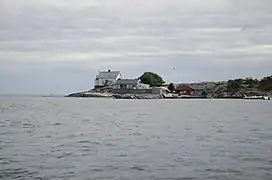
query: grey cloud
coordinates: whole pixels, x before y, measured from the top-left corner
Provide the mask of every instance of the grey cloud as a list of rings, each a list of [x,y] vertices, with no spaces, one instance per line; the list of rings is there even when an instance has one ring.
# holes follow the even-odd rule
[[[199,0],[186,1],[182,0],[157,1],[153,0],[147,1],[142,0],[136,1],[119,0],[113,1],[106,0],[98,1],[90,1],[84,0],[76,1],[50,0],[41,2],[32,0],[27,1],[10,0],[0,7],[0,45],[1,79],[2,85],[8,79],[15,84],[20,81],[20,77],[29,78],[25,86],[32,86],[37,83],[41,89],[45,86],[54,90],[61,89],[54,86],[60,80],[63,84],[62,92],[67,88],[73,89],[75,84],[69,82],[76,79],[79,81],[77,87],[91,86],[93,82],[92,78],[98,69],[109,68],[122,70],[129,77],[137,76],[143,71],[159,71],[167,80],[182,81],[192,81],[210,79],[223,79],[235,76],[261,76],[270,74],[272,45],[272,4],[270,0],[250,0],[246,1],[238,0],[208,0],[204,2]],[[0,85],[0,92],[17,89],[17,85],[6,86]],[[73,70],[82,72],[73,77]],[[90,80],[87,84],[84,78],[88,75]],[[40,79],[36,80],[31,75],[36,74]],[[178,67],[176,72],[172,71],[173,66]],[[44,76],[49,76],[51,81],[45,80]],[[42,85],[41,80],[48,82]],[[59,78],[52,78],[53,74]]]

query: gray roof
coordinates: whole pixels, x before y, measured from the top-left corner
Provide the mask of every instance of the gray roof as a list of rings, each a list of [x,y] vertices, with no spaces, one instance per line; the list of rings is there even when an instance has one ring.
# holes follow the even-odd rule
[[[190,84],[189,87],[195,90],[203,90],[207,89],[207,85],[203,84]]]
[[[206,90],[207,89],[207,85],[203,83],[195,83],[187,84],[189,83],[185,83],[183,84],[178,84],[174,85],[176,86],[176,88],[184,86],[187,86],[195,90]]]
[[[97,76],[97,78],[101,78],[105,79],[109,78],[110,79],[116,79],[121,72],[119,71],[101,71]]]
[[[137,84],[140,80],[136,79],[121,79],[117,80],[115,84],[118,85],[124,84],[129,85],[133,85]]]

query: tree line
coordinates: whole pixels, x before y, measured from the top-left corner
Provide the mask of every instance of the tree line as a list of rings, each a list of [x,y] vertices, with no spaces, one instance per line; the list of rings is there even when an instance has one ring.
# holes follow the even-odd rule
[[[227,86],[228,90],[232,92],[235,91],[237,91],[243,88],[252,88],[257,89],[263,91],[272,91],[272,76],[268,76],[259,80],[257,79],[249,78],[241,79],[243,78],[231,80],[228,81]]]
[[[140,79],[142,83],[147,84],[149,84],[151,86],[162,86],[165,82],[161,76],[156,73],[152,72],[146,72],[142,74],[138,79]],[[171,82],[168,86],[168,89],[172,92],[176,91],[175,90],[175,85],[172,83]]]
[[[271,76],[263,77],[263,78],[259,80],[257,79],[253,79],[252,77],[246,78],[241,78],[227,81],[227,87],[228,91],[233,92],[237,91],[244,88],[253,88],[262,91],[272,91],[272,74]],[[145,72],[139,77],[137,78],[140,79],[142,83],[147,84],[148,84],[151,86],[162,86],[165,82],[162,77],[156,73],[152,72]],[[173,92],[175,89],[175,85],[172,83],[170,83],[168,87],[169,90]]]

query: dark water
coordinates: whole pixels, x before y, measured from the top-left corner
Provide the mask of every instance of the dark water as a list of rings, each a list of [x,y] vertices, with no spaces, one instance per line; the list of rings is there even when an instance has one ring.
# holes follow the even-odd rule
[[[137,180],[142,179],[179,179],[189,180],[198,179],[247,180],[251,179],[262,180],[271,180],[272,176],[272,101],[213,100],[123,100],[51,98],[22,98],[0,97],[0,179],[84,179],[114,179],[118,180],[127,179]]]

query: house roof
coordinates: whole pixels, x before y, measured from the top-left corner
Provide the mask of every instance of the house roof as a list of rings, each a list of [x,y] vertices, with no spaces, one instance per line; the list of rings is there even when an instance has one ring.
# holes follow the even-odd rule
[[[201,84],[193,84],[189,85],[189,87],[195,90],[203,90],[207,89],[207,85]]]
[[[176,89],[184,89],[184,87],[193,89],[194,90],[206,90],[208,88],[206,84],[204,83],[193,83],[189,84],[180,84],[176,85]]]
[[[134,85],[138,83],[139,83],[140,80],[138,79],[118,79],[115,84],[118,85],[124,84],[129,85]]]
[[[109,78],[107,79],[116,79],[117,78],[120,73],[121,75],[121,72],[119,71],[101,71],[97,76],[97,78],[101,78],[105,79]]]
[[[175,90],[178,91],[193,91],[195,90],[188,85],[178,85]]]

